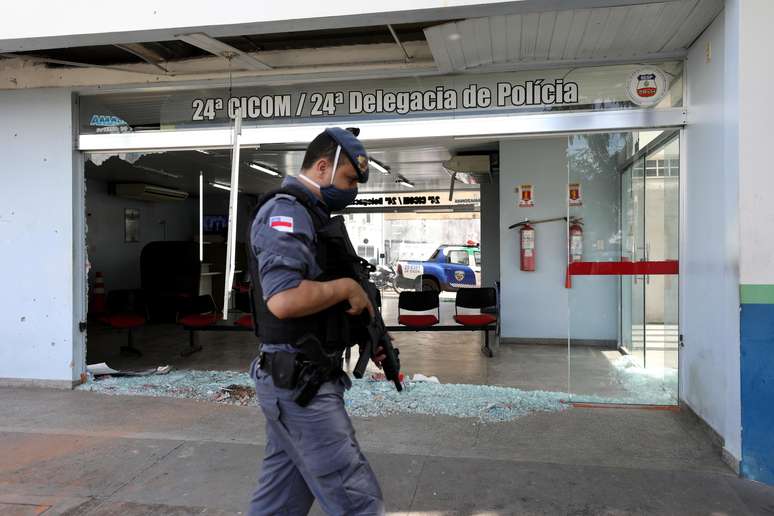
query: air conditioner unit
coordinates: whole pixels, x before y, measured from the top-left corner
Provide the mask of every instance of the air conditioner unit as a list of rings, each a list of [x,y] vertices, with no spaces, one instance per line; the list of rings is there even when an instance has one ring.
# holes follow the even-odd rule
[[[124,198],[146,201],[181,201],[187,199],[189,194],[187,192],[159,186],[139,183],[119,183],[114,185],[114,191],[116,196]]]
[[[466,184],[479,184],[492,182],[490,161],[490,156],[486,154],[478,155],[457,155],[442,164],[443,168],[450,174],[454,174],[455,179]]]

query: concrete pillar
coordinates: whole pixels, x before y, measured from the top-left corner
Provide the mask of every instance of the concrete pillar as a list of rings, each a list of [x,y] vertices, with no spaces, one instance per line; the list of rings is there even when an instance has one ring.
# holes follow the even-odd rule
[[[771,23],[774,18],[774,3],[769,0],[728,0],[727,8],[737,29],[739,43],[737,80],[738,88],[737,108],[738,118],[737,136],[739,172],[740,284],[741,314],[740,318],[742,439],[742,475],[774,485],[774,412],[772,402],[774,398],[774,201],[774,174],[772,170],[771,137],[772,128],[771,86],[774,82],[774,65],[767,41],[771,42]]]
[[[83,246],[76,244],[83,232],[78,226],[83,219],[77,212],[82,209],[83,184],[78,157],[73,150],[73,112],[72,93],[67,89],[0,91],[0,155],[2,159],[0,176],[0,274],[0,385],[29,382],[70,388],[82,371],[85,353],[84,338],[77,325],[84,315],[84,291],[75,289],[76,284],[83,285],[84,269]]]
[[[490,287],[500,280],[500,243],[499,188],[498,178],[496,176],[491,184],[482,184],[480,188],[481,204],[481,243],[481,273],[482,279],[480,284],[484,287]]]

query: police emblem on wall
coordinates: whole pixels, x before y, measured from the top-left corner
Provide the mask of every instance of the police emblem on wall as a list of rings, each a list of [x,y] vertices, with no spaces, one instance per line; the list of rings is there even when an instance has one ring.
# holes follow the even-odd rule
[[[656,105],[663,99],[668,90],[668,82],[665,74],[659,68],[653,67],[646,67],[634,71],[630,76],[627,87],[627,93],[630,99],[634,104],[647,107]]]
[[[534,207],[535,203],[534,198],[534,189],[533,185],[529,184],[524,184],[516,187],[516,192],[519,200],[518,205],[519,208],[529,208]]]

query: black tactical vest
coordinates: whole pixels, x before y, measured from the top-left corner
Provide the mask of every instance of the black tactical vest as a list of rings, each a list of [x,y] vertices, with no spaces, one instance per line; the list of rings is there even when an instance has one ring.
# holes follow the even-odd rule
[[[315,259],[322,272],[315,280],[326,281],[348,276],[342,272],[341,264],[349,260],[359,260],[351,246],[341,245],[341,234],[344,221],[339,217],[330,219],[319,214],[308,198],[308,193],[295,186],[287,186],[264,195],[254,209],[248,229],[249,257],[248,262],[251,281],[251,292],[255,332],[261,342],[277,344],[281,343],[294,345],[304,336],[310,333],[316,336],[328,352],[338,351],[350,346],[350,318],[344,313],[348,306],[345,302],[315,314],[298,318],[280,320],[271,313],[264,299],[258,269],[257,257],[253,253],[251,238],[251,230],[254,219],[261,207],[271,199],[280,194],[292,196],[307,210],[311,217],[316,235],[316,252]],[[344,228],[345,239],[349,240]]]

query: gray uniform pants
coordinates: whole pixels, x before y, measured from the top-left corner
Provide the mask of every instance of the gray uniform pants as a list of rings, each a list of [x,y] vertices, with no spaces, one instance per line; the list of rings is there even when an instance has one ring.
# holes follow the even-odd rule
[[[345,388],[342,382],[327,382],[307,407],[301,407],[294,402],[292,390],[276,388],[271,377],[257,367],[257,360],[251,367],[251,375],[255,381],[257,397],[266,419],[267,441],[264,459],[257,488],[252,497],[248,514],[252,516],[265,515],[306,515],[316,497],[325,513],[332,515],[384,515],[384,508],[381,491],[373,471],[359,448],[351,422],[344,406],[343,395]]]

